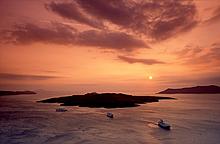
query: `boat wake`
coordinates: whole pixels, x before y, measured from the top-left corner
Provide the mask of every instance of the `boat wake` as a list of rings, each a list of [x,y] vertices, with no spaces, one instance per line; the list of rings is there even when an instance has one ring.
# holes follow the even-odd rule
[[[152,121],[147,121],[147,126],[151,128],[158,128],[158,127],[157,123],[156,123]]]

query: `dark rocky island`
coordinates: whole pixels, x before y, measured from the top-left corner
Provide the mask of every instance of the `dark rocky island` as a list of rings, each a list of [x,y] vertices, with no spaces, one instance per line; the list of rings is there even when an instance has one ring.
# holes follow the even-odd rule
[[[31,91],[0,91],[0,96],[13,95],[17,95],[30,94],[37,94],[35,92]]]
[[[175,99],[173,98],[168,97],[150,96],[135,96],[119,93],[88,93],[84,95],[75,95],[62,97],[56,98],[52,98],[40,101],[37,102],[50,103],[59,103],[63,106],[77,106],[82,107],[101,108],[101,107],[108,108],[114,108],[133,107],[138,106],[141,104],[152,102],[157,102],[162,99]]]
[[[208,85],[210,86],[202,86],[188,87],[184,88],[174,89],[169,88],[165,90],[158,93],[159,94],[216,94],[220,93],[220,87],[218,86],[212,85]]]

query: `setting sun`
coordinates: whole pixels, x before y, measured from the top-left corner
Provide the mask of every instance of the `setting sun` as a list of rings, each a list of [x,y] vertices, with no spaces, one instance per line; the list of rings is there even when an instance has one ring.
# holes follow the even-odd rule
[[[151,76],[148,77],[150,81],[151,80],[154,78]]]

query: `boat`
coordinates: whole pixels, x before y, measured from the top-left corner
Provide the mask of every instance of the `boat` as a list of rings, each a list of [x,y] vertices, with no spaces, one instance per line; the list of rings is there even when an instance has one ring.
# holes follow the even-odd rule
[[[68,111],[64,108],[58,108],[57,107],[56,112],[65,112]]]
[[[110,112],[109,111],[106,115],[107,117],[112,118],[114,117],[112,113]]]
[[[158,122],[158,126],[164,129],[169,130],[170,130],[171,126],[167,123],[165,123],[161,118]]]

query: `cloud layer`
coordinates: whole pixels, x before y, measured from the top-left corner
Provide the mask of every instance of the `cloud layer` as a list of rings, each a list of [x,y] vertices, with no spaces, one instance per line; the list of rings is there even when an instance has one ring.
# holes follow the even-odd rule
[[[216,65],[217,67],[220,63],[220,58],[219,60],[220,52],[220,43],[214,43],[206,47],[202,47],[196,46],[198,47],[192,46],[188,46],[184,49],[175,53],[177,54],[179,59],[184,60],[184,64],[191,65],[203,65],[205,66],[210,65],[214,67],[212,68],[217,68]]]
[[[149,48],[149,46],[145,44],[145,42],[141,40],[137,39],[132,36],[122,32],[105,31],[91,30],[79,32],[76,29],[66,25],[58,23],[52,23],[52,25],[47,27],[44,27],[38,26],[34,24],[29,23],[27,24],[21,25],[17,25],[16,24],[15,29],[7,31],[7,37],[4,38],[4,40],[9,40],[9,42],[11,42],[21,44],[28,44],[36,42],[51,43],[68,45],[69,44],[83,46],[89,46],[93,47],[106,48],[118,50],[131,51],[138,48]]]
[[[209,85],[213,84],[216,85],[220,85],[220,77],[219,73],[217,73],[211,72],[213,73],[209,73],[204,75],[192,74],[190,77],[186,76],[183,78],[183,76],[174,76],[176,75],[168,76],[161,76],[159,80],[157,81],[160,82],[162,84],[166,84],[173,85],[175,83],[176,86],[173,87],[175,87],[179,85],[181,86],[186,85],[196,85],[194,86],[201,85]]]
[[[62,23],[64,22],[52,22],[43,27],[36,23],[31,23],[15,24],[14,28],[6,32],[4,39],[15,43],[24,44],[28,44],[36,42],[63,44],[68,44],[92,47],[105,48],[117,50],[130,51],[140,48],[150,48],[146,43],[150,41],[158,41],[170,38],[180,33],[192,29],[197,24],[196,15],[197,11],[193,2],[189,0],[180,1],[168,0],[164,1],[162,0],[152,1],[114,0],[102,1],[104,0],[78,0],[74,1],[65,2],[57,1],[45,4],[45,8],[49,11],[62,17],[69,22],[73,24],[77,23],[79,25],[88,27],[83,32],[80,27],[75,27],[68,25]]]
[[[99,28],[104,28],[104,27],[103,23],[99,20],[97,20],[93,18],[89,17],[85,14],[83,12],[80,8],[78,8],[77,4],[75,2],[69,3],[60,3],[58,4],[54,2],[49,3],[51,4],[46,4],[45,7],[49,10],[56,13],[61,16],[68,19],[74,20],[80,23],[88,25],[92,27]]]
[[[165,62],[160,61],[153,59],[144,59],[136,58],[125,56],[118,56],[119,59],[126,62],[131,64],[135,63],[139,63],[147,65],[161,64],[165,64]]]
[[[206,23],[210,24],[215,22],[220,21],[220,6],[218,6],[218,8],[213,11],[212,15],[209,19],[204,22],[205,23]]]
[[[121,29],[144,35],[154,40],[161,40],[166,39],[175,35],[182,32],[187,31],[194,27],[197,23],[196,16],[197,11],[195,5],[190,1],[186,0],[182,1],[168,0],[147,1],[117,0],[110,0],[106,1],[100,0],[77,0],[70,3],[57,3],[53,2],[46,5],[47,9],[48,9],[67,19],[74,20],[82,24],[85,24],[94,27],[98,28],[102,28],[105,22],[108,22],[117,26]]]
[[[44,80],[58,78],[60,77],[53,76],[41,75],[37,75],[23,74],[7,73],[0,73],[0,80]]]

